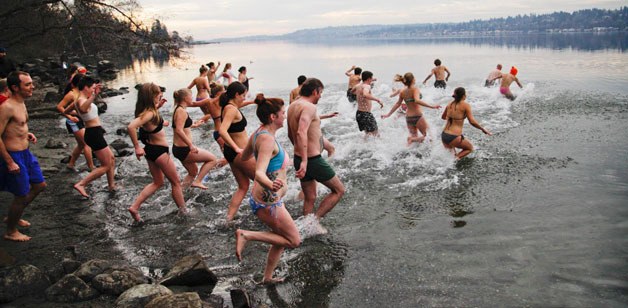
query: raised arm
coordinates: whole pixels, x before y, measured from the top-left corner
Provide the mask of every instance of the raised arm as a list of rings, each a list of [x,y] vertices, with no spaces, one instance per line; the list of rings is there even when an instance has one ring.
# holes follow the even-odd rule
[[[355,68],[357,66],[353,65],[352,67],[345,72],[345,75],[349,77],[353,75],[352,72]]]

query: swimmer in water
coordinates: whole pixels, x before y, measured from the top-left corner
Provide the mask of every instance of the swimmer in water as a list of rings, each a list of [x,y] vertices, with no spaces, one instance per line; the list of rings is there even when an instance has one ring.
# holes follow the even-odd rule
[[[504,74],[502,75],[502,79],[500,87],[500,93],[510,100],[515,100],[516,97],[514,96],[510,90],[510,85],[514,82],[516,82],[519,87],[523,89],[522,85],[516,76],[518,72],[518,69],[514,66],[512,66],[509,74]]]

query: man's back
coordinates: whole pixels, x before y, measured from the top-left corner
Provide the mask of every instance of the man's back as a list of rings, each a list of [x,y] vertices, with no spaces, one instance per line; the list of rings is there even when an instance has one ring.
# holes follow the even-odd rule
[[[514,80],[515,82],[516,77],[511,74],[503,74],[502,76],[501,87],[510,87],[510,86]]]
[[[446,67],[442,65],[441,65],[434,67],[432,71],[435,76],[435,79],[438,80],[445,80],[446,76],[445,77]]]

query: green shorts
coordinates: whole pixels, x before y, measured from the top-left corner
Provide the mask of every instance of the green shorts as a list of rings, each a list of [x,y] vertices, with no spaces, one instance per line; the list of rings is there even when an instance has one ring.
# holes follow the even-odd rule
[[[331,179],[336,175],[334,171],[330,165],[320,156],[322,155],[318,155],[313,157],[308,158],[307,168],[305,176],[299,181],[304,182],[315,180],[322,183]],[[298,169],[302,161],[299,156],[294,155],[293,163],[294,162],[295,169]]]

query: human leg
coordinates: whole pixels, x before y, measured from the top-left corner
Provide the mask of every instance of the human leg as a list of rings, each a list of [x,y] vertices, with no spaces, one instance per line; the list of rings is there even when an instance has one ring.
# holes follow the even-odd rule
[[[29,205],[39,193],[43,191],[47,185],[44,181],[40,183],[32,183],[30,191],[24,196],[15,196],[13,201],[10,205],[8,210],[7,223],[7,231],[3,239],[14,241],[27,241],[32,238],[21,233],[16,229],[20,222],[23,212],[27,205]]]
[[[181,184],[174,162],[170,156],[171,155],[161,155],[155,162],[160,169],[171,184],[172,191],[171,195],[176,204],[179,209],[179,212],[183,214],[187,212]]]
[[[232,221],[236,214],[248,190],[250,183],[250,178],[234,163],[230,163],[230,167],[238,185],[237,189],[234,193],[232,197],[228,208],[227,219],[228,222]]]
[[[305,216],[310,214],[314,212],[314,205],[317,193],[317,183],[314,179],[309,181],[301,181],[301,186],[303,194],[303,215]]]
[[[470,154],[474,149],[473,145],[467,140],[462,136],[460,136],[460,137],[453,141],[451,144],[457,148],[460,148],[462,151],[457,154],[455,158],[460,159]]]
[[[107,147],[93,152],[101,163],[101,164],[98,168],[94,168],[86,177],[82,179],[73,186],[81,195],[85,197],[89,197],[85,189],[87,185],[96,179],[100,177],[106,173],[111,169],[110,165],[112,161],[110,156],[112,156],[111,150]]]
[[[340,180],[338,176],[334,176],[333,178],[329,180],[322,183],[332,191],[323,198],[316,213],[317,218],[319,219],[325,216],[328,212],[332,210],[342,197],[345,192],[345,188],[343,184]]]
[[[81,148],[86,161],[86,163],[91,172],[94,168],[94,166],[92,150],[89,146],[86,145],[84,140],[85,128],[78,130],[74,135],[77,142],[77,146]]]
[[[163,173],[156,163],[149,160],[147,160],[149,169],[153,180],[152,182],[145,186],[131,206],[127,209],[135,221],[141,221],[141,218],[139,214],[139,210],[143,202],[156,192],[164,183],[164,177]]]
[[[186,159],[184,166],[188,163],[193,162],[195,168],[198,161],[203,163],[197,175],[193,178],[192,187],[197,187],[203,189],[208,189],[202,183],[203,178],[217,165],[218,161],[215,155],[205,150],[199,149],[198,153],[190,153]]]

